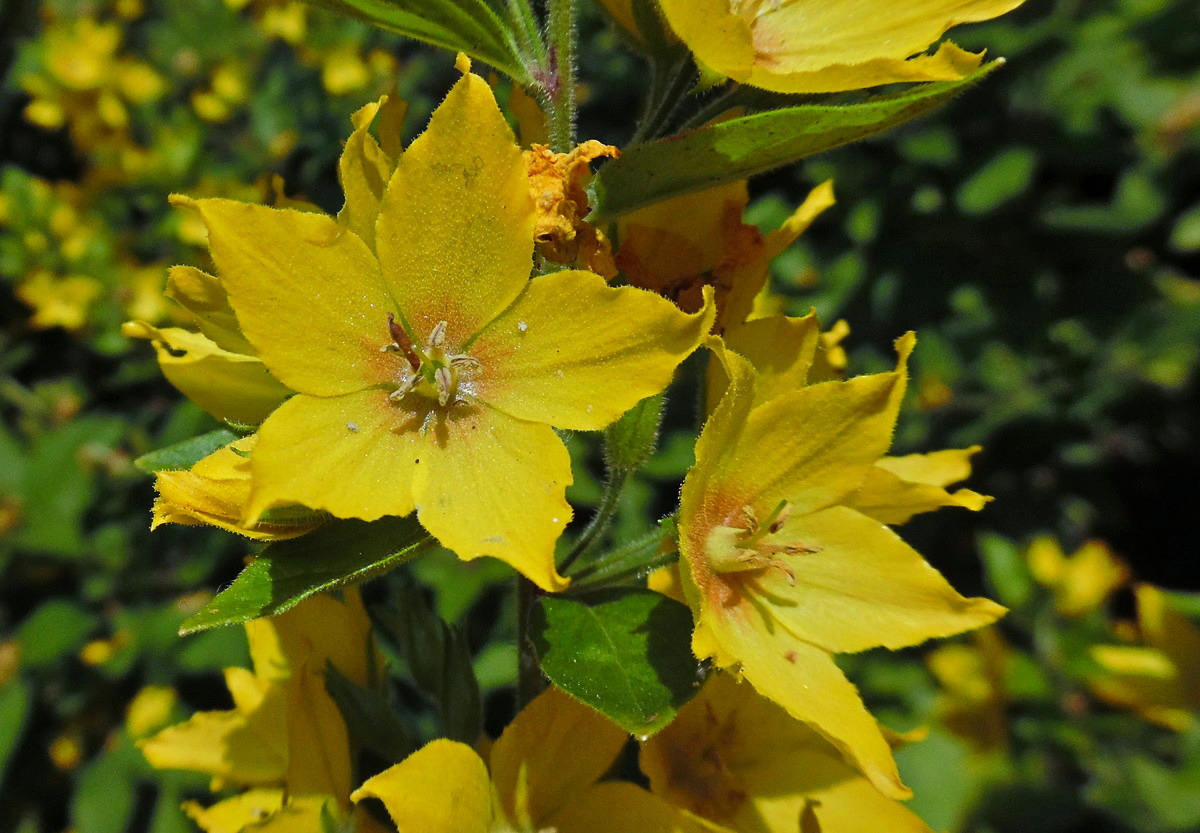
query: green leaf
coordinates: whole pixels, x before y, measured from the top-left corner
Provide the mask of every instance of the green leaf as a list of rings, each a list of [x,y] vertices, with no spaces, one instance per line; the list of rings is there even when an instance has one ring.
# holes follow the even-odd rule
[[[96,627],[97,621],[95,617],[74,603],[63,599],[51,599],[40,606],[23,621],[17,631],[16,637],[21,647],[21,663],[23,667],[32,668],[45,665],[77,651]]]
[[[332,522],[301,538],[272,543],[202,610],[185,620],[179,631],[184,635],[217,627],[242,623],[261,617],[284,612],[314,594],[372,578],[419,554],[431,540],[412,515],[402,518],[387,518],[370,523],[357,520],[341,520]]]
[[[2,784],[9,760],[13,751],[16,747],[24,728],[30,704],[29,690],[23,680],[17,677],[0,687],[0,784]]]
[[[338,707],[344,719],[352,742],[356,747],[370,750],[386,761],[400,761],[417,748],[408,730],[399,717],[401,710],[380,690],[366,688],[356,685],[330,664],[324,670],[326,689]]]
[[[604,454],[608,469],[632,472],[640,468],[656,450],[665,400],[663,393],[641,400],[605,431]]]
[[[885,131],[927,113],[961,93],[1004,63],[995,60],[960,81],[926,84],[914,90],[850,105],[799,105],[738,118],[633,147],[601,169],[594,180],[594,210],[588,220],[599,224],[641,207],[681,195],[752,176]]]
[[[428,605],[420,587],[405,587],[397,604],[373,608],[372,612],[384,636],[399,648],[407,664],[414,683],[437,705],[444,737],[472,744],[482,732],[482,698],[474,673],[471,654],[465,632],[460,628],[446,624]]]
[[[521,55],[512,24],[500,17],[485,0],[306,0],[311,3],[358,18],[384,29],[484,61],[523,84],[533,81],[528,63]]]
[[[1023,147],[1011,147],[999,153],[962,184],[957,192],[956,199],[959,209],[968,215],[980,215],[991,211],[1023,194],[1032,184],[1037,165],[1037,156],[1031,149]]]
[[[1016,544],[1001,536],[993,534],[982,534],[978,540],[978,546],[985,568],[986,576],[996,598],[1007,607],[1014,609],[1021,609],[1030,601],[1035,589],[1033,579],[1020,549]]]
[[[239,435],[226,429],[218,429],[145,454],[135,460],[135,465],[144,471],[151,473],[162,471],[183,470],[191,468],[195,463],[237,439]]]
[[[678,602],[643,588],[604,591],[581,597],[545,596],[531,610],[530,631],[543,672],[555,685],[609,717],[632,734],[645,738],[664,728],[679,710],[697,691],[697,665],[689,646],[693,622],[690,611]]]

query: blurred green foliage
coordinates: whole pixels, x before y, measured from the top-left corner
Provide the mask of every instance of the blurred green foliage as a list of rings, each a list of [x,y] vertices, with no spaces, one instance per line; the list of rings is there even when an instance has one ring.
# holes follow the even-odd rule
[[[1200,590],[1200,520],[1192,507],[1200,473],[1200,13],[1193,4],[1153,0],[1043,0],[1001,21],[962,31],[961,44],[1008,57],[1009,66],[949,107],[901,130],[755,181],[751,220],[770,229],[813,184],[833,176],[841,202],[773,265],[773,283],[796,313],[815,305],[825,321],[848,319],[854,372],[885,368],[892,339],[909,328],[919,332],[911,407],[902,422],[898,451],[983,444],[973,488],[998,498],[980,515],[944,513],[909,524],[904,534],[964,591],[985,590],[1014,610],[993,635],[926,652],[853,656],[846,665],[882,719],[899,730],[928,725],[929,737],[898,752],[917,810],[936,828],[982,831],[1185,831],[1200,828],[1200,728],[1172,731],[1102,704],[1090,690],[1089,645],[1136,639],[1133,595],[1120,589],[1082,617],[1065,617],[1031,574],[1022,547],[1038,532],[1057,534],[1070,549],[1092,536],[1109,540],[1139,579],[1182,590]],[[203,237],[165,203],[170,192],[279,201],[301,197],[333,211],[340,202],[334,167],[353,109],[393,87],[410,103],[409,125],[419,125],[452,75],[450,59],[349,20],[277,0],[165,2],[142,0],[23,0],[0,9],[0,648],[0,833],[75,830],[84,833],[188,831],[179,801],[204,794],[202,780],[149,769],[133,742],[194,710],[228,706],[217,670],[246,661],[237,628],[177,638],[178,627],[236,574],[247,545],[191,528],[147,532],[151,488],[132,459],[220,426],[163,384],[149,349],[118,334],[127,317],[169,324],[177,315],[160,296],[167,264],[203,262]],[[465,564],[437,550],[367,589],[393,633],[383,647],[400,674],[388,705],[413,716],[388,734],[392,751],[447,726],[501,726],[511,713],[516,651],[507,568],[486,559]],[[619,143],[643,68],[592,15],[582,39],[583,135]],[[645,516],[669,513],[692,455],[694,404],[684,392],[667,404],[659,450],[623,491],[614,536],[625,542],[641,532]],[[596,436],[569,438],[578,467],[570,501],[588,507],[601,501],[602,448]],[[449,645],[445,668],[408,668],[403,645],[419,628]],[[394,607],[411,589],[410,575],[433,590],[428,617],[400,625]],[[470,663],[480,690],[450,714],[436,692]],[[164,686],[178,700],[147,729],[139,695]],[[951,715],[973,705],[991,734],[976,737]],[[997,651],[1006,657],[999,675],[980,670]],[[120,35],[110,49],[96,33],[108,25]],[[380,703],[341,704],[369,717]],[[1200,606],[1181,595],[1174,602],[1194,617]],[[91,66],[61,66],[64,53]]]

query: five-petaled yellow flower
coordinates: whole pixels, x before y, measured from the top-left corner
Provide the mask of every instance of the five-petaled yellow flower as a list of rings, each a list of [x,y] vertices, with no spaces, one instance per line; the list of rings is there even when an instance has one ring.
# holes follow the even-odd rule
[[[1024,0],[908,0],[904,2],[872,0],[661,0],[661,7],[670,25],[702,64],[733,80],[782,93],[823,93],[861,89],[888,83],[959,80],[981,65],[982,53],[970,53],[947,41],[932,55],[920,55],[949,29],[960,24],[992,19],[1018,7]]]
[[[906,381],[904,364],[915,340],[910,334],[897,342],[901,365],[893,372],[807,385],[764,399],[756,389],[758,373],[747,360],[714,342],[729,377],[728,387],[696,444],[696,464],[683,484],[680,513],[681,577],[685,596],[697,621],[692,645],[699,658],[712,657],[718,666],[734,668],[762,694],[778,703],[829,740],[887,796],[906,797],[887,742],[854,688],[835,663],[832,654],[883,646],[896,649],[984,625],[998,618],[1003,608],[985,599],[966,599],[881,521],[854,509],[853,496],[888,449]]]
[[[685,315],[662,298],[634,288],[612,288],[592,272],[564,271],[530,279],[536,214],[521,153],[486,81],[466,73],[434,113],[428,128],[401,156],[380,194],[343,211],[355,221],[343,224],[328,216],[215,199],[175,199],[197,210],[208,227],[210,248],[242,332],[272,376],[296,392],[262,423],[251,459],[253,485],[244,527],[275,505],[295,504],[363,520],[415,512],[425,528],[462,558],[490,555],[505,560],[546,590],[565,586],[553,565],[553,546],[572,514],[563,494],[571,479],[569,455],[553,429],[600,430],[641,399],[665,388],[679,362],[694,350],[713,321],[711,305],[697,315]]]

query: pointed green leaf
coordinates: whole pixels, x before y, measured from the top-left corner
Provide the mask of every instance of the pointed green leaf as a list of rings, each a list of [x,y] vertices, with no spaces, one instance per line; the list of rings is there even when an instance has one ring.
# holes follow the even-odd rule
[[[604,165],[594,180],[594,209],[589,220],[599,224],[641,207],[692,192],[749,177],[885,131],[932,111],[991,73],[1004,62],[997,59],[960,81],[925,84],[912,90],[851,105],[799,105],[737,118],[629,148],[620,158]]]
[[[656,733],[671,721],[679,708],[697,693],[697,665],[690,648],[692,617],[686,606],[641,587],[598,592],[582,597],[545,596],[531,609],[530,632],[544,673],[555,685],[609,717],[632,734],[643,737]]]
[[[432,541],[411,515],[403,518],[387,518],[370,523],[356,520],[336,520],[302,537],[270,544],[239,575],[229,587],[220,593],[201,610],[184,621],[179,632],[184,635],[226,625],[239,624],[261,617],[281,613],[316,593],[367,580],[391,569],[421,552]]]
[[[604,447],[605,462],[609,469],[630,472],[637,471],[656,450],[665,402],[665,394],[659,394],[642,400],[606,429]]]
[[[373,619],[380,626],[379,632],[399,649],[418,688],[431,698],[437,706],[441,722],[443,736],[466,743],[473,743],[482,733],[482,697],[473,671],[472,658],[465,632],[461,628],[449,625],[439,617],[427,603],[421,588],[413,586],[405,588],[396,604],[372,608]]]
[[[136,466],[146,472],[153,473],[161,471],[186,470],[203,458],[236,440],[239,435],[227,429],[218,429],[148,453],[139,457],[134,461]]]
[[[487,0],[307,0],[311,3],[358,18],[384,29],[484,61],[522,84],[529,84],[532,79],[528,62],[522,57],[513,25],[499,16]]]

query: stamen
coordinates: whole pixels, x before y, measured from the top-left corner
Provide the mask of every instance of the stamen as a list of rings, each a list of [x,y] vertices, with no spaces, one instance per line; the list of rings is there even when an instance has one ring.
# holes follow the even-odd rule
[[[389,400],[397,402],[410,392],[421,377],[416,372],[407,377],[400,384],[396,390],[389,394]]]
[[[435,373],[435,377],[439,403],[443,408],[447,405],[454,392],[454,375],[451,368],[443,366],[436,369]]]
[[[431,332],[429,338],[429,346],[435,348],[442,347],[445,341],[445,337],[447,328],[447,322],[443,320],[438,322]]]
[[[471,356],[465,355],[456,355],[449,358],[452,366],[457,369],[466,369],[477,370],[482,369],[483,365],[480,361]]]

